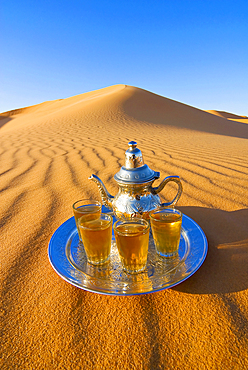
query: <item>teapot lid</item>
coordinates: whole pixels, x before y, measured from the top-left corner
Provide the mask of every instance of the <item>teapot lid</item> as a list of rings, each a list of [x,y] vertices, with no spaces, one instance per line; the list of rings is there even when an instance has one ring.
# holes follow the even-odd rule
[[[160,177],[160,173],[152,170],[144,163],[142,153],[137,147],[137,142],[133,141],[128,142],[129,148],[125,153],[125,165],[120,170],[114,177],[117,182],[126,183],[137,183],[137,184],[151,181]]]

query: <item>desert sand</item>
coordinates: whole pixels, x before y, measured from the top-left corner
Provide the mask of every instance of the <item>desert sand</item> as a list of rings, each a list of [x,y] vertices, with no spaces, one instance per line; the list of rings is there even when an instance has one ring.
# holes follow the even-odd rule
[[[149,370],[166,369],[248,369],[248,150],[248,118],[217,111],[203,111],[135,87],[116,85],[99,90],[0,114],[0,149],[1,245],[0,252],[1,304],[0,308],[1,324],[0,369],[145,369]],[[119,297],[102,295],[82,290],[70,284],[57,275],[49,262],[47,250],[49,241],[57,228],[72,215],[72,203],[79,199],[91,197],[100,199],[97,186],[87,178],[93,173],[99,176],[114,196],[118,190],[113,177],[124,163],[124,154],[131,139],[137,141],[148,167],[161,172],[161,179],[170,175],[179,175],[183,184],[183,193],[177,207],[201,226],[208,240],[209,248],[205,262],[193,276],[173,288],[146,295]],[[160,192],[162,201],[173,197],[174,188],[169,186],[169,191]]]

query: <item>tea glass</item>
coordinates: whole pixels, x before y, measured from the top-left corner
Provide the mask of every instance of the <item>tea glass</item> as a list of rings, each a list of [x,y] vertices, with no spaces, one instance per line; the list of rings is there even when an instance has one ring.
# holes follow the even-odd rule
[[[100,265],[105,263],[109,260],[111,248],[112,234],[112,226],[113,220],[111,215],[105,214],[101,214],[100,217],[94,220],[87,221],[86,222],[84,216],[78,219],[78,224],[87,259],[88,262],[93,265]]]
[[[128,273],[133,274],[138,273],[142,271],[146,268],[148,249],[149,239],[149,231],[150,227],[149,222],[143,219],[136,218],[131,220],[120,220],[116,221],[113,227],[117,246],[124,271]]]
[[[79,200],[74,203],[73,206],[73,210],[75,221],[77,228],[79,236],[80,241],[82,241],[79,228],[78,225],[78,221],[80,217],[81,219],[81,223],[99,218],[101,214],[101,204],[99,201],[95,200],[87,199],[82,199],[84,200]]]
[[[181,232],[182,219],[182,215],[180,211],[174,208],[161,207],[149,213],[152,232],[153,237],[156,250],[159,255],[163,257],[170,257],[175,256],[178,252],[180,240]]]

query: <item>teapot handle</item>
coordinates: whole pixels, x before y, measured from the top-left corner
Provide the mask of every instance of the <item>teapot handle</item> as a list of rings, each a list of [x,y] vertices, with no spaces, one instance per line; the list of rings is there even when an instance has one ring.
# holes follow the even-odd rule
[[[180,180],[179,176],[169,176],[165,178],[158,187],[152,187],[151,189],[151,193],[154,194],[158,194],[164,187],[168,182],[172,181],[177,183],[178,187],[178,191],[175,197],[171,202],[159,204],[162,206],[166,207],[172,205],[174,206],[176,204],[180,197],[182,193],[183,187],[182,189],[182,184]]]

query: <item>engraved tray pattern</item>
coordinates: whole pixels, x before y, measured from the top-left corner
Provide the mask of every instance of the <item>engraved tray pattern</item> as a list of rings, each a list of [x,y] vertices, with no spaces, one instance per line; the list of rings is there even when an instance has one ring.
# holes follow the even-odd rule
[[[100,266],[93,266],[87,263],[86,257],[83,245],[79,240],[75,222],[73,217],[64,222],[54,233],[49,243],[48,250],[48,254],[50,262],[55,271],[65,280],[73,285],[85,290],[101,294],[116,295],[131,295],[151,293],[172,287],[180,283],[194,274],[202,264],[206,256],[208,247],[206,236],[197,223],[185,215],[183,215],[182,224],[182,230],[178,255],[174,257],[166,258],[159,257],[156,252],[152,235],[150,231],[147,267],[143,272],[133,275],[128,274],[123,271],[119,257],[113,232],[110,262]],[[108,211],[103,206],[103,211]]]

